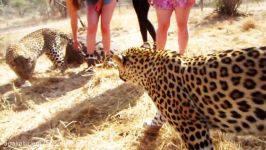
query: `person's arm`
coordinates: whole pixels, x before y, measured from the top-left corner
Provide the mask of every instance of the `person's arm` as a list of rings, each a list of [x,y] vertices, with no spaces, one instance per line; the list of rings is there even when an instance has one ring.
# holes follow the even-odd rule
[[[77,36],[78,32],[78,20],[77,7],[74,6],[73,1],[75,0],[66,0],[66,2],[68,13],[70,17],[71,25],[73,40],[73,47],[75,50],[79,49],[79,45]]]
[[[148,0],[149,4],[153,6],[154,2],[154,0]]]

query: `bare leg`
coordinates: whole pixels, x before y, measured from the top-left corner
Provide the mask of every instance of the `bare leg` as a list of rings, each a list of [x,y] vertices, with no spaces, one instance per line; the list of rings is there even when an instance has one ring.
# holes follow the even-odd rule
[[[100,14],[96,10],[94,5],[87,5],[87,27],[88,25],[87,34],[87,53],[89,54],[93,54],[95,49],[96,40],[97,28]]]
[[[156,39],[157,49],[162,50],[166,47],[165,46],[167,39],[167,32],[170,24],[170,20],[172,12],[172,10],[158,9],[156,9],[157,18],[158,22],[158,26]]]
[[[176,20],[178,28],[178,36],[179,52],[180,54],[184,54],[185,51],[187,46],[189,36],[188,33],[188,26],[187,24],[190,11],[191,7],[182,8],[180,7],[176,7],[175,10]]]
[[[116,4],[116,0],[112,0],[112,2],[110,2],[110,3],[103,6],[101,14],[101,26],[102,36],[103,46],[105,53],[105,55],[109,55],[110,49],[110,44],[111,40],[109,39],[111,39],[110,34],[110,24],[111,20]]]
[[[77,14],[77,10],[72,3],[73,3],[73,0],[66,0],[66,2],[68,13],[70,16],[71,27],[72,31],[73,41],[73,47],[76,51],[77,50],[79,49],[77,36],[78,28],[77,18],[78,18]]]

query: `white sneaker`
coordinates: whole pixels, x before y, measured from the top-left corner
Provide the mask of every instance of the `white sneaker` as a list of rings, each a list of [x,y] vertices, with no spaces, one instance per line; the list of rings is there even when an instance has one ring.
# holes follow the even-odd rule
[[[141,49],[142,48],[150,49],[151,48],[150,43],[146,42],[145,42],[141,45]]]

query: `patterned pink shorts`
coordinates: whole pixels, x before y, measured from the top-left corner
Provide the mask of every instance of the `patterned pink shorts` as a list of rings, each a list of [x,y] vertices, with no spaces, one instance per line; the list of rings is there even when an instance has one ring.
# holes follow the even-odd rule
[[[195,4],[195,0],[194,1],[192,0],[154,0],[154,5],[156,8],[163,9],[175,9],[177,7],[190,7],[194,5]]]

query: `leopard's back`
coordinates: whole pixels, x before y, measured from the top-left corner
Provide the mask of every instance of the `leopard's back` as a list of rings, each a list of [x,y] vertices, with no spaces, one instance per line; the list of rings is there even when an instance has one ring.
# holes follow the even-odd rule
[[[64,61],[65,53],[65,49],[67,45],[71,42],[71,36],[55,29],[51,29],[45,28],[44,29],[40,29],[30,33],[25,36],[15,44],[10,44],[6,51],[6,61],[9,66],[14,70],[17,75],[23,79],[27,79],[31,78],[34,69],[37,61],[38,57],[44,53],[48,56],[55,66],[60,67],[60,69],[64,71],[66,69],[66,65]]]

